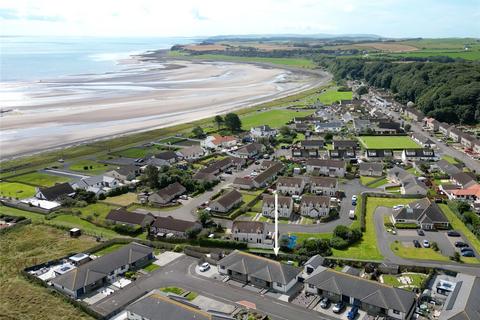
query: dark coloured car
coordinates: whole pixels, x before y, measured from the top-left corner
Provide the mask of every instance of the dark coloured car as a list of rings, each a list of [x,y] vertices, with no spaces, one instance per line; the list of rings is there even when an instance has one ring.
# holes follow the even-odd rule
[[[355,319],[358,314],[358,308],[357,306],[353,306],[349,312],[348,311],[347,318],[350,320],[351,320]]]
[[[469,247],[464,247],[463,249],[462,247],[460,251],[463,253],[463,252],[472,251],[473,253],[473,249]]]
[[[459,237],[461,236],[459,232],[455,231],[448,231],[447,234],[448,236],[453,237]]]
[[[466,243],[461,241],[457,241],[454,243],[455,247],[462,248],[470,246]]]
[[[465,251],[460,254],[464,257],[475,257],[475,255],[473,251]]]
[[[421,248],[421,245],[419,241],[417,240],[413,240],[413,243],[416,248]]]
[[[424,236],[425,234],[423,230],[419,229],[417,229],[417,234],[420,236]]]

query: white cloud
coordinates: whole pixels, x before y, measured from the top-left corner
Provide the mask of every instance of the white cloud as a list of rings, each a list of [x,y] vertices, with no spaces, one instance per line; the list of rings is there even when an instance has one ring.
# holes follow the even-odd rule
[[[143,0],[91,0],[73,1],[51,0],[2,0],[0,7],[0,30],[5,34],[49,35],[146,36],[182,36],[259,33],[374,33],[390,36],[422,35],[431,36],[438,32],[437,36],[462,35],[478,35],[480,28],[477,17],[479,10],[471,10],[479,0],[467,0],[461,1],[447,0],[440,2],[433,0],[420,1],[416,0],[261,0],[226,1],[216,0],[181,0],[169,1]]]

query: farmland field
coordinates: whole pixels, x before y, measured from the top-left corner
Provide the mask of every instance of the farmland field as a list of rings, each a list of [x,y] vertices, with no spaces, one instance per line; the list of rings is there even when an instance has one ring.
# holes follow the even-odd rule
[[[36,192],[35,187],[28,185],[20,183],[14,182],[8,182],[2,181],[4,182],[0,182],[0,195],[1,195],[5,197],[20,198],[18,199],[28,198],[34,196]]]
[[[60,296],[49,293],[47,289],[28,281],[19,274],[20,270],[28,266],[48,261],[52,259],[61,257],[72,252],[81,252],[88,248],[93,247],[96,243],[94,239],[84,236],[75,239],[68,236],[67,232],[43,225],[32,225],[20,227],[5,234],[0,237],[0,280],[2,284],[0,290],[0,309],[5,319],[24,319],[53,320],[74,319],[87,320],[92,318],[63,300]]]
[[[56,183],[60,183],[69,182],[71,179],[67,177],[54,175],[38,172],[34,172],[22,175],[9,179],[10,180],[16,182],[29,184],[38,186],[49,187],[55,185]]]
[[[270,111],[251,113],[245,116],[241,117],[242,125],[243,129],[248,130],[253,127],[263,125],[268,125],[273,128],[278,128],[284,125],[291,120],[296,117],[303,117],[312,114],[312,111],[305,111],[283,110],[268,110]]]
[[[345,91],[345,92],[332,89],[333,90],[328,90],[322,93],[318,96],[318,100],[324,104],[329,105],[335,102],[342,100],[351,100],[352,98],[352,92],[350,91]]]
[[[248,57],[234,56],[215,54],[201,54],[192,56],[187,55],[187,56],[182,55],[182,57],[186,57],[195,59],[216,60],[225,61],[242,62],[265,63],[295,67],[304,68],[314,68],[315,64],[312,60],[308,59],[300,58],[279,58],[257,57]]]
[[[395,149],[397,150],[411,148],[419,148],[421,147],[408,136],[361,136],[357,138],[364,148],[369,149]]]

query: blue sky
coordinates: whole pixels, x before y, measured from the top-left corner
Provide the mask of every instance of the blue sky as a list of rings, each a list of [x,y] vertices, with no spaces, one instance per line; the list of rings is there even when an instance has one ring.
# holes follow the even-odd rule
[[[0,4],[0,31],[2,35],[96,36],[204,36],[226,34],[281,34],[285,33],[308,34],[322,33],[337,34],[376,34],[388,37],[480,37],[480,0],[280,0],[177,0],[173,1],[149,0],[2,0]]]

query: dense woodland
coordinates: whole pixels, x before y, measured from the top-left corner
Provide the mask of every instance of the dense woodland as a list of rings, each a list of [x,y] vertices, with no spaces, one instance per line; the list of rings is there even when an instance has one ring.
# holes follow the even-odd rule
[[[386,61],[374,61],[362,59],[325,59],[318,61],[331,70],[337,80],[344,79],[363,79],[372,86],[391,90],[399,102],[406,103],[412,100],[426,114],[435,118],[440,121],[451,123],[476,124],[480,122],[480,63],[459,61],[445,63],[437,62],[420,62],[402,63]]]

